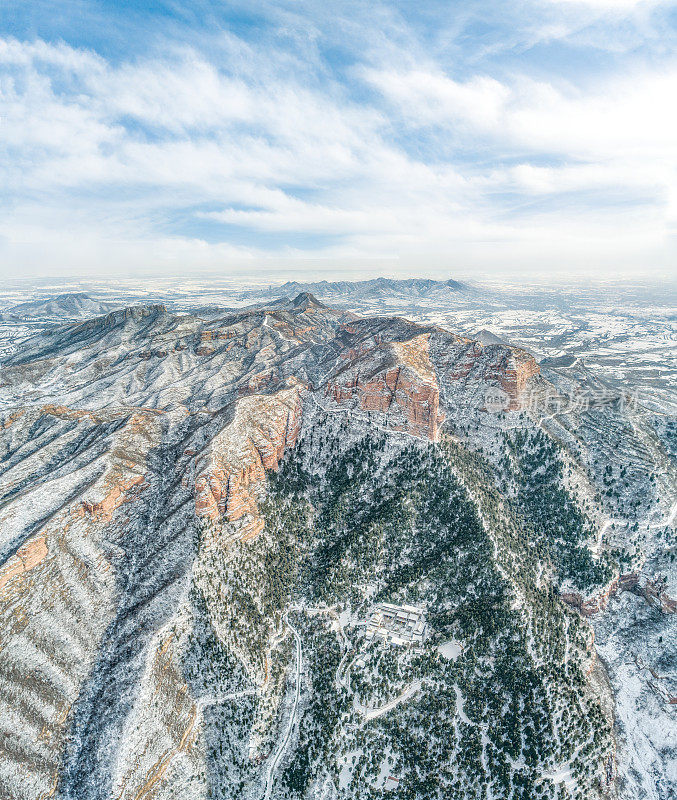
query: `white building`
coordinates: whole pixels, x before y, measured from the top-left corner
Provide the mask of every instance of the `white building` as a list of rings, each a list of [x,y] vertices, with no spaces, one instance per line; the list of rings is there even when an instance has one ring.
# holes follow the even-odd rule
[[[426,627],[424,610],[411,606],[398,606],[387,603],[381,603],[374,608],[367,621],[366,640],[381,639],[395,645],[418,645],[422,643]]]

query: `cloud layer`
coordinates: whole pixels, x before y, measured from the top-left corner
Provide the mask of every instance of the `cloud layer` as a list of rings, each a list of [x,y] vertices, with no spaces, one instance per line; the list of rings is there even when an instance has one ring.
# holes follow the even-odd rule
[[[122,270],[258,270],[323,263],[346,274],[359,269],[435,272],[598,271],[611,274],[666,270],[675,263],[677,206],[677,66],[670,3],[546,0],[517,6],[488,24],[489,4],[468,4],[462,16],[434,3],[417,4],[420,13],[407,16],[400,4],[342,4],[333,16],[314,3],[258,5],[256,18],[244,20],[237,12],[204,26],[179,22],[159,13],[136,20],[140,33],[115,52],[92,39],[86,13],[68,40],[45,31],[30,38],[17,29],[0,37],[0,178],[3,212],[0,222],[0,269],[6,274]]]

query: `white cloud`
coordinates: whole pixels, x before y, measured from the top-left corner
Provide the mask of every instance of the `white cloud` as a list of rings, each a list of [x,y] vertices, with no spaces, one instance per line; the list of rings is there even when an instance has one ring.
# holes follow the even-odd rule
[[[506,113],[505,121],[509,127],[509,132],[519,141],[553,152],[601,158],[632,155],[645,156],[649,161],[660,152],[663,157],[674,158],[677,153],[677,109],[669,100],[677,90],[677,63],[668,70],[645,72],[615,80],[584,93],[574,91],[565,94],[549,85],[525,83],[519,100]]]
[[[96,54],[62,45],[0,41],[0,147],[9,155],[0,162],[0,177],[10,200],[0,224],[0,264],[37,266],[48,257],[56,264],[156,264],[159,268],[177,258],[197,266],[303,256],[357,259],[365,257],[446,258],[459,253],[473,263],[479,253],[537,260],[544,248],[578,259],[594,254],[612,264],[641,249],[661,254],[674,211],[677,158],[676,65],[603,80],[582,89],[519,75],[495,77],[485,70],[459,80],[431,59],[396,69],[376,63],[356,70],[362,82],[378,92],[377,99],[356,101],[342,85],[331,81],[318,85],[274,71],[275,54],[246,52],[261,59],[262,69],[224,70],[216,62],[185,48],[154,58],[111,64]],[[251,244],[212,243],[200,231],[205,224],[227,240],[233,230],[248,231]],[[291,234],[309,239],[307,249],[287,245]],[[632,218],[632,223],[618,227],[620,213]],[[555,215],[545,203],[560,198]],[[622,213],[617,207],[624,192],[628,198]],[[272,252],[263,246],[281,236]]]
[[[452,146],[466,146],[471,139],[477,148],[521,157],[518,166],[489,170],[475,183],[482,183],[486,192],[515,191],[534,195],[578,193],[596,193],[600,204],[606,191],[611,209],[624,199],[627,204],[653,205],[657,224],[668,220],[667,198],[674,195],[677,170],[677,108],[670,98],[677,96],[677,63],[665,68],[607,80],[584,91],[570,86],[562,87],[517,76],[510,84],[476,79],[461,86],[457,82],[437,72],[426,77],[421,73],[372,72],[366,75],[371,84],[379,89],[391,108],[413,130],[428,126]],[[605,212],[588,201],[585,205],[587,214],[604,218]]]
[[[421,70],[409,70],[405,72],[392,72],[367,68],[363,73],[364,78],[399,107],[400,111],[414,124],[427,125],[445,121],[461,121],[482,129],[495,126],[499,121],[504,107],[510,96],[510,89],[495,79],[485,76],[478,76],[464,83],[455,81],[441,73]]]
[[[43,41],[39,39],[32,42],[22,42],[12,38],[0,39],[0,64],[27,67],[32,67],[39,64],[46,65],[69,71],[95,73],[106,69],[106,63],[104,59],[91,51],[71,47],[63,42],[54,44]]]
[[[566,91],[550,83],[517,77],[509,85],[483,76],[462,84],[442,74],[418,71],[398,72],[369,70],[364,77],[379,91],[403,119],[415,126],[454,126],[459,123],[472,127],[474,134],[501,140],[504,146],[529,147],[542,153],[597,157],[634,152],[648,155],[657,148],[673,157],[677,152],[677,108],[671,100],[677,94],[677,62],[668,69],[641,73],[607,82],[584,92],[571,86]]]

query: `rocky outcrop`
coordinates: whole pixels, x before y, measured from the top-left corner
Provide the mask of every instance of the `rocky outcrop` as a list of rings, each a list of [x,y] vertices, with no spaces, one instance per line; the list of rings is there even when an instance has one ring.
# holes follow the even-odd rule
[[[2,422],[0,423],[4,429],[9,428],[13,423],[21,418],[25,413],[25,409],[19,409],[12,412],[3,418]]]
[[[672,614],[677,613],[677,600],[673,598],[668,594],[667,587],[667,580],[666,576],[660,574],[647,580],[640,588],[641,592],[647,601],[652,605],[660,609],[663,613]]]
[[[616,593],[618,583],[616,579],[598,594],[586,598],[579,593],[573,592],[562,592],[560,595],[563,601],[580,612],[584,616],[591,616],[602,611],[607,607],[610,597]]]
[[[298,388],[292,387],[270,395],[250,395],[237,401],[233,421],[215,437],[204,455],[195,483],[195,510],[198,517],[216,521],[222,518],[230,522],[243,521],[241,536],[255,536],[263,527],[263,519],[259,516],[256,496],[257,490],[264,481],[266,470],[276,469],[287,447],[294,446],[300,429],[302,405]]]
[[[621,575],[610,582],[603,590],[596,594],[586,598],[579,593],[564,592],[560,595],[564,601],[581,612],[585,616],[591,616],[597,614],[606,609],[610,598],[623,591],[633,591],[642,597],[651,605],[659,609],[664,613],[671,614],[677,612],[677,601],[671,597],[666,590],[667,586],[665,577],[661,575],[650,578],[643,577],[639,571]]]
[[[461,338],[445,332],[435,333],[434,361],[440,380],[444,382],[448,395],[453,398],[460,390],[467,395],[466,402],[475,397],[474,404],[480,410],[517,410],[525,406],[528,400],[526,393],[530,380],[539,374],[540,369],[533,356],[521,349],[501,344],[483,345],[479,342]],[[502,401],[497,408],[487,409],[485,398],[489,392],[500,391]]]
[[[40,563],[41,563],[48,553],[45,534],[41,533],[31,539],[22,546],[17,551],[4,565],[0,571],[0,597],[3,596],[4,587],[9,583],[8,590],[11,591],[11,582],[19,576],[23,577],[28,572]]]
[[[440,412],[437,378],[428,354],[429,334],[421,334],[404,341],[384,341],[377,337],[346,350],[339,359],[338,367],[325,385],[324,394],[340,407],[368,412],[376,412],[381,418],[381,424],[390,429],[435,441],[439,438],[439,426],[444,417]]]
[[[606,609],[610,598],[618,593],[619,591],[630,590],[637,586],[639,579],[639,573],[634,572],[620,575],[619,577],[613,579],[609,584],[596,594],[586,597],[576,592],[562,592],[560,596],[566,603],[580,611],[585,616],[591,616],[600,612]]]
[[[240,332],[232,328],[224,328],[226,329],[205,330],[201,331],[198,338],[199,344],[203,344],[207,342],[211,342],[223,340],[228,340],[233,338],[240,334]]]
[[[83,500],[81,506],[76,512],[80,515],[87,514],[94,518],[105,522],[110,521],[115,511],[130,498],[132,488],[143,486],[145,476],[137,475],[121,481],[105,489],[100,500]]]
[[[129,306],[125,308],[113,311],[106,315],[86,322],[76,326],[80,329],[86,329],[94,326],[98,326],[103,329],[107,329],[115,327],[129,321],[138,322],[145,319],[155,318],[167,313],[166,307],[162,304],[150,304],[146,305]]]
[[[242,331],[236,327],[226,327],[226,328],[210,330],[203,330],[198,334],[195,352],[197,356],[212,356],[216,351],[218,345],[222,342],[232,341],[238,337],[242,336]]]
[[[439,390],[435,384],[428,384],[420,381],[404,367],[398,367],[363,383],[361,387],[360,408],[366,411],[388,412],[390,417],[388,424],[389,428],[409,433],[415,436],[437,441],[439,435],[438,426],[443,418],[439,411]]]
[[[540,369],[534,357],[524,351],[513,348],[509,348],[511,354],[507,356],[505,368],[498,377],[499,383],[510,399],[509,409],[513,410],[521,407],[524,392],[530,379],[539,374]]]
[[[382,414],[381,424],[392,430],[398,430],[435,441],[439,438],[439,426],[444,417],[441,406],[455,413],[458,409],[472,407],[477,411],[488,411],[488,397],[494,393],[501,401],[489,410],[518,410],[528,402],[527,395],[531,380],[540,373],[534,357],[522,350],[501,344],[484,345],[437,328],[419,326],[402,320],[385,319],[377,321],[355,321],[343,325],[342,349],[324,387],[325,395],[341,406]]]

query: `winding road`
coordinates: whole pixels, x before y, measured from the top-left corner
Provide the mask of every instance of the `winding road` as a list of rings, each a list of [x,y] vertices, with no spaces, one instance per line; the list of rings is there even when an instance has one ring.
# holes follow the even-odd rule
[[[283,618],[287,626],[292,633],[294,637],[296,645],[296,672],[294,700],[287,727],[285,734],[268,769],[266,780],[266,787],[263,800],[270,800],[276,770],[290,740],[296,716],[300,693],[302,662],[302,644],[299,634],[289,621],[286,612]]]
[[[406,701],[415,695],[420,690],[422,685],[420,680],[415,680],[403,693],[381,706],[376,708],[370,708],[362,705],[355,702],[355,706],[366,720],[371,720],[382,716],[392,710],[400,704]]]

